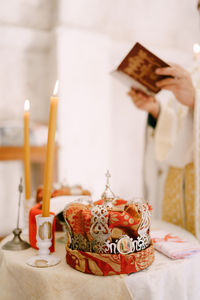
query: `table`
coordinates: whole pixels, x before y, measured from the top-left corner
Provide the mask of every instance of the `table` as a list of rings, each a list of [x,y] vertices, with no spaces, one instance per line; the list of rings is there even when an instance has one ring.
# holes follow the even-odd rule
[[[176,300],[200,300],[200,294],[199,282],[200,274],[200,254],[197,254],[191,258],[182,260],[172,260],[161,254],[155,251],[155,261],[148,269],[129,275],[100,277],[82,273],[75,270],[66,264],[64,244],[60,242],[60,237],[63,233],[56,234],[56,253],[62,260],[60,264],[53,267],[42,269],[32,268],[24,263],[31,256],[36,254],[36,250],[31,249],[15,252],[0,250],[0,300],[26,300],[56,300],[66,300],[116,300]],[[174,233],[192,242],[197,243],[197,240],[189,233],[171,224],[159,221],[154,221],[151,229],[163,229]],[[12,237],[8,236],[1,244],[5,242]]]

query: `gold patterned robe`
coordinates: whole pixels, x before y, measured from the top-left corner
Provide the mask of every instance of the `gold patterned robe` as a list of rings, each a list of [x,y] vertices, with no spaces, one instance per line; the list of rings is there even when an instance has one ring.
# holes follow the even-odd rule
[[[181,105],[175,98],[171,92],[167,94],[168,101],[163,104],[161,98],[161,112],[155,130],[151,132],[152,145],[155,159],[152,164],[156,162],[161,165],[153,172],[147,171],[149,175],[146,181],[150,179],[150,176],[154,178],[154,183],[147,184],[147,195],[154,208],[161,205],[155,217],[160,217],[165,221],[175,224],[184,228],[194,234],[200,241],[200,91],[196,88],[195,105],[194,111],[185,106]],[[160,186],[162,191],[157,194]],[[146,161],[150,159],[147,154]],[[154,186],[154,192],[152,192]]]

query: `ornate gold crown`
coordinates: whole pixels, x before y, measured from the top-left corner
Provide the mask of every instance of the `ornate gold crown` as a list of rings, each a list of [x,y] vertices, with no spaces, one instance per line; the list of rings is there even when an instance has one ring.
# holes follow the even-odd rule
[[[151,244],[150,231],[150,207],[146,202],[139,199],[128,201],[116,197],[110,188],[109,183],[110,174],[107,172],[107,180],[105,192],[102,195],[102,199],[94,203],[91,201],[81,199],[75,202],[68,204],[63,212],[66,223],[66,232],[67,238],[66,243],[67,257],[67,263],[76,269],[83,272],[99,275],[110,275],[135,272],[145,268],[151,264],[153,260],[153,248]]]

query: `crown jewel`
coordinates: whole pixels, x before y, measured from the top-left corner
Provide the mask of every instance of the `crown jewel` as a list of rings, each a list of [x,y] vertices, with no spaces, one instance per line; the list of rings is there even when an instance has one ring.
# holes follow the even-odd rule
[[[116,197],[114,193],[112,191],[110,187],[110,180],[109,180],[111,176],[109,171],[108,169],[105,175],[107,177],[105,190],[104,191],[101,197],[101,199],[105,202],[112,202],[115,198],[116,200]]]

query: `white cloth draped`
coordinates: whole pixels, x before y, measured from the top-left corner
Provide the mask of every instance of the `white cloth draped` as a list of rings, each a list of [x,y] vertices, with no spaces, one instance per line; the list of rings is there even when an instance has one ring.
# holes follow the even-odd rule
[[[0,249],[0,300],[56,300],[87,300],[91,299],[100,300],[113,300],[117,299],[122,300],[132,300],[122,276],[109,276],[105,277],[99,276],[95,276],[77,271],[70,267],[66,262],[66,252],[64,243],[57,241],[56,244],[56,255],[61,258],[61,263],[55,266],[47,268],[36,268],[28,266],[26,262],[30,257],[37,254],[36,250],[32,248],[21,251],[8,251]],[[63,235],[63,233],[56,233],[56,239]],[[6,240],[2,241],[3,245],[7,240],[11,240],[12,236],[9,236]],[[25,234],[22,239],[26,239],[28,238]]]
[[[188,259],[172,260],[155,250],[155,259],[152,265],[148,268],[144,270],[130,275],[100,276],[96,276],[79,272],[67,265],[65,258],[66,253],[64,244],[58,240],[64,233],[56,233],[56,253],[61,259],[61,263],[53,267],[47,268],[34,268],[26,265],[26,261],[30,256],[38,254],[36,250],[31,248],[21,251],[8,251],[0,249],[0,300],[54,300],[56,299],[61,300],[65,299],[74,300],[87,300],[91,299],[100,300],[162,300],[173,300],[178,299],[185,300],[189,299],[196,300],[200,299],[199,279],[200,259],[200,254],[197,254]],[[199,244],[194,236],[182,229],[169,223],[157,221],[152,223],[152,231],[161,229],[181,237],[189,242]],[[7,239],[2,241],[0,246],[12,238],[11,234]],[[28,238],[24,234],[23,239]]]
[[[185,259],[173,260],[156,251],[155,252],[155,261],[148,269],[125,277],[125,281],[134,300],[199,300],[200,298],[199,280],[200,258],[200,254],[197,254],[190,258]],[[181,228],[165,222],[157,221],[152,224],[152,229],[159,229],[166,230],[190,242],[198,244],[197,241],[193,235]]]

